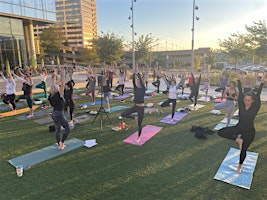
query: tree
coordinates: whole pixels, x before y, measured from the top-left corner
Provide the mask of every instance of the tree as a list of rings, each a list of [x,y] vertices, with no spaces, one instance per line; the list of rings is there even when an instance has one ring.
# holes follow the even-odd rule
[[[54,58],[55,55],[59,55],[59,51],[63,41],[65,40],[64,35],[61,28],[59,27],[55,27],[51,26],[49,27],[44,29],[40,35],[40,45],[42,49],[43,49],[45,53],[50,55]]]
[[[79,51],[79,58],[81,62],[88,63],[93,64],[91,63],[96,62],[98,61],[96,49],[93,45],[88,46],[90,47],[84,48],[80,48]]]
[[[114,63],[120,60],[121,60],[121,56],[123,55],[123,39],[119,37],[113,33],[105,33],[107,34],[102,33],[102,35],[97,38],[92,40],[92,44],[95,48],[96,52],[100,62],[107,62]]]
[[[36,61],[34,57],[32,57],[31,60],[31,67],[32,69],[36,69],[37,65],[36,66]]]
[[[216,51],[213,50],[211,48],[206,56],[205,61],[206,64],[211,66],[211,67],[215,66],[216,62],[216,57],[214,56],[214,52]]]
[[[151,52],[152,46],[155,41],[151,35],[149,34],[147,35],[141,35],[138,39],[135,46],[136,48],[136,59],[139,63],[143,63],[145,64],[149,61],[150,61]]]
[[[250,26],[245,25],[247,32],[248,30],[247,40],[248,46],[252,48],[251,49],[254,57],[255,54],[258,58],[262,59],[267,60],[267,29],[265,21],[260,21],[258,22],[254,22],[254,25]]]
[[[6,74],[10,74],[10,65],[9,60],[6,60]]]
[[[245,45],[246,43],[244,35],[236,34],[232,34],[230,35],[232,36],[227,38],[229,39],[219,40],[219,44],[223,49],[224,53],[226,53],[230,58],[235,65],[236,68],[239,60],[245,57],[246,53],[245,48],[246,50]]]

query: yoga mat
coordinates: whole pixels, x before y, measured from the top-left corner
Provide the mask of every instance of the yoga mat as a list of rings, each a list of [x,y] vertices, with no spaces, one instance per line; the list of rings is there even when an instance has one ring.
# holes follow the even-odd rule
[[[36,120],[32,120],[36,123],[39,124],[44,124],[48,123],[53,122],[53,121],[52,117],[44,117],[46,118],[41,118]]]
[[[198,101],[202,101],[206,102],[210,101],[210,96],[205,97],[207,96],[202,96],[202,97],[198,99]]]
[[[37,111],[38,112],[34,112],[34,117],[39,117],[44,116],[52,112],[52,111],[51,107],[50,109]],[[28,119],[27,116],[28,115],[21,115],[15,118],[19,120],[24,120]]]
[[[42,97],[37,99],[41,100],[39,101],[44,101],[48,99],[46,98]]]
[[[170,121],[171,117],[171,114],[162,119],[160,122],[170,124],[175,124],[188,114],[189,113],[183,112],[175,112],[174,117],[172,122]]]
[[[239,109],[237,109],[233,114],[233,116],[238,117],[239,115]]]
[[[219,98],[215,98],[214,101],[214,102],[218,103],[225,102],[226,101],[225,97],[224,99]]]
[[[109,114],[110,113],[111,113],[122,110],[129,108],[131,107],[128,106],[118,106],[114,107],[110,108]]]
[[[61,155],[76,149],[84,145],[84,141],[80,140],[76,138],[71,138],[73,139],[66,140],[65,143],[66,146],[64,150],[58,150],[57,145],[58,144],[54,144],[50,146],[44,148],[27,154],[8,160],[8,162],[16,168],[16,166],[21,165],[22,165],[24,170],[26,170],[30,168],[30,167],[34,165],[50,159]]]
[[[154,107],[149,107],[151,108],[145,107],[144,112],[146,114],[157,113],[158,111],[158,109]],[[138,115],[137,112],[135,112],[130,115],[132,116],[137,116]]]
[[[30,110],[28,107],[26,108],[24,108],[16,110],[16,113],[15,113],[12,111],[7,112],[3,113],[0,113],[0,116],[3,117],[7,117],[20,114],[27,112],[31,111]],[[34,111],[36,109],[40,106],[35,105],[32,107]]]
[[[42,97],[46,96],[42,93],[38,94],[33,94],[33,98],[37,98],[40,99],[37,97]]]
[[[196,104],[196,106],[193,105],[195,104],[190,104],[192,105],[186,106],[186,107],[193,110],[197,110],[204,107],[206,105]]]
[[[152,96],[144,96],[144,99],[148,99],[152,98]]]
[[[85,90],[79,89],[75,89],[74,92],[75,93],[83,92]]]
[[[247,189],[250,189],[252,181],[253,175],[256,165],[258,157],[258,153],[248,152],[247,150],[247,155],[245,160],[243,164],[242,165],[242,173],[238,174],[235,170],[238,168],[240,151],[234,148],[230,148],[230,149],[225,158],[221,164],[218,170],[218,171],[214,177],[215,180],[219,180],[239,187]]]
[[[177,95],[177,98],[183,100],[188,99],[190,95],[188,94],[184,94],[182,95]]]
[[[77,95],[73,96],[73,99],[78,99],[82,97],[78,96],[75,96]]]
[[[78,107],[83,107],[84,105],[88,106],[92,106],[92,102],[88,102],[88,103],[78,105],[80,106]],[[95,105],[100,105],[101,104],[101,100],[97,101],[95,101]],[[102,104],[106,104],[106,100],[102,100]]]
[[[154,92],[156,91],[152,89],[148,89],[144,92],[147,94]]]
[[[11,109],[10,106],[6,105],[8,106],[0,106],[0,111],[5,111],[3,110]],[[19,104],[16,104],[16,106],[17,108],[22,107],[26,104],[17,103]]]
[[[155,126],[151,125],[146,125],[146,126],[142,128],[141,141],[139,142],[136,141],[138,137],[138,132],[136,132],[127,138],[128,139],[123,140],[124,143],[129,143],[137,146],[141,146],[151,138],[155,135],[162,130],[162,127]]]
[[[130,94],[123,94],[123,96],[120,96],[114,97],[114,100],[123,100],[130,97]]]
[[[74,120],[74,124],[76,124],[81,123],[93,118],[95,116],[89,115],[80,115],[82,116],[75,117]]]
[[[225,127],[226,127],[227,122],[227,118],[224,118],[222,121],[217,124],[214,128],[214,130],[219,130]],[[235,126],[238,122],[240,120],[235,119],[231,119],[230,122],[229,126]]]

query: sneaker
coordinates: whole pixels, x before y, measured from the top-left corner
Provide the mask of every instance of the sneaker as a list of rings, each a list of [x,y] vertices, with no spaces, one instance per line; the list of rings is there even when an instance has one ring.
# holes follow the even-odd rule
[[[105,112],[108,113],[110,112],[110,109],[105,109]]]

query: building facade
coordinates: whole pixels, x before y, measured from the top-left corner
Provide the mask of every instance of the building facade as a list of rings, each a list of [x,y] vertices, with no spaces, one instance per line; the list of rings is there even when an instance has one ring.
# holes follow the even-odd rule
[[[57,21],[56,26],[61,27],[64,33],[65,39],[65,46],[72,47],[86,47],[89,45],[89,41],[97,37],[97,30],[96,9],[96,5],[95,0],[55,0],[56,4],[56,19]],[[43,26],[35,26],[35,35],[37,38],[45,27]]]
[[[11,67],[18,66],[29,65],[29,63],[32,58],[36,59],[36,55],[34,37],[34,33],[33,26],[39,25],[43,25],[56,22],[56,17],[55,0],[0,0],[0,61],[1,67],[3,70],[7,60],[11,63]]]

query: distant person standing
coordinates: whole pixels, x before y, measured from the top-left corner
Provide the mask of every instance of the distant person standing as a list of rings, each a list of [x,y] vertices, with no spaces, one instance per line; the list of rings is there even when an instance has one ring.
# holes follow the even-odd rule
[[[189,100],[193,102],[194,104],[194,108],[197,104],[197,100],[199,92],[199,88],[201,79],[201,73],[198,78],[194,77],[193,73],[191,73],[191,77],[192,77],[193,84],[191,88],[191,93],[189,97]],[[194,100],[192,99],[194,96]]]
[[[92,101],[92,105],[95,105],[95,93],[96,81],[96,77],[91,67],[90,66],[89,64],[88,68],[87,79],[87,83],[86,87],[88,90],[86,93],[86,95],[90,96],[89,95],[91,94]]]
[[[45,96],[43,97],[47,98],[47,81],[46,83],[47,77],[47,73],[46,69],[42,69],[40,74],[36,69],[35,72],[40,75],[41,81],[42,82],[38,84],[37,83],[36,88],[39,88],[44,90],[44,94]]]
[[[16,94],[15,96],[16,90],[16,83],[13,78],[11,74],[12,73],[7,74],[8,78],[5,77],[2,71],[0,71],[0,75],[3,79],[6,84],[6,92],[3,96],[3,102],[11,107],[11,108],[15,113],[16,111],[16,107],[15,100]]]
[[[216,88],[215,91],[217,92],[221,92],[221,99],[223,99],[223,94],[226,88],[229,76],[228,74],[227,74],[222,75],[221,73],[220,78],[220,84],[219,88]]]

